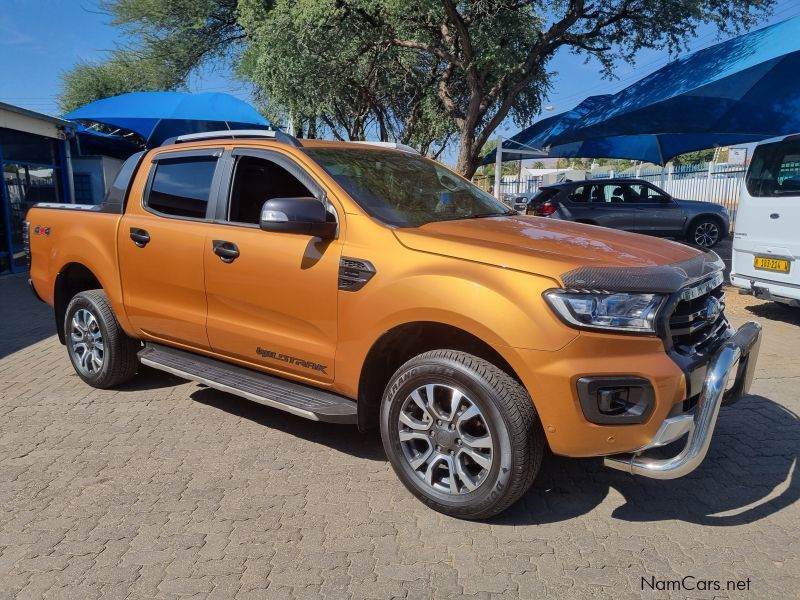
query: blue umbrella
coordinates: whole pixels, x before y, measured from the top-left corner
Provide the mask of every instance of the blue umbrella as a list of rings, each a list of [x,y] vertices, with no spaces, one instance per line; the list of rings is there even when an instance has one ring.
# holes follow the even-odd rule
[[[268,128],[271,124],[250,105],[228,94],[220,93],[203,93],[195,94],[162,91],[158,92],[133,92],[95,101],[64,115],[65,119],[83,123],[97,123],[134,132],[142,137],[148,147],[157,146],[168,138],[178,135],[214,130]]]
[[[800,17],[796,17],[693,53],[671,63],[619,92],[565,130],[547,139],[551,147],[601,138],[617,138],[625,136],[676,134],[698,136],[682,138],[688,143],[681,143],[678,137],[665,144],[660,136],[662,162],[679,149],[684,152],[688,146],[710,147],[718,140],[722,143],[737,143],[800,131],[800,81],[796,75],[800,70]],[[676,149],[667,149],[671,142]]]

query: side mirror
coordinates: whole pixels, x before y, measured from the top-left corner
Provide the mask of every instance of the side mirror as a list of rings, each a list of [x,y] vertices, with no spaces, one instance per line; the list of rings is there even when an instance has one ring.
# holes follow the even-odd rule
[[[337,223],[330,219],[325,206],[318,198],[308,197],[286,197],[269,199],[263,204],[260,219],[260,229],[267,231],[304,234],[319,237],[325,239],[332,239],[336,236]]]

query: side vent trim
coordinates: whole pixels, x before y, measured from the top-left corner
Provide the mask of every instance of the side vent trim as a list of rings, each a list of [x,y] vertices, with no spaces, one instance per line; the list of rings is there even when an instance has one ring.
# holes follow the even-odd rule
[[[375,267],[367,260],[346,257],[342,257],[340,261],[340,266],[338,278],[338,289],[344,291],[357,291],[363,288],[371,279],[375,275],[376,271]]]

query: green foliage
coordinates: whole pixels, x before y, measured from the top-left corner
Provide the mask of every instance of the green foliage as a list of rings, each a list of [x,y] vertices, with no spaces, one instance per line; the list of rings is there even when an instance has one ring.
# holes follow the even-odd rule
[[[713,148],[710,149],[702,150],[685,153],[674,158],[672,162],[678,165],[700,164],[709,162],[713,160],[715,152]]]
[[[104,63],[79,66],[64,78],[63,105],[68,106],[129,89],[180,88],[198,67],[217,64],[233,67],[241,78],[251,83],[265,112],[296,123],[308,135],[327,135],[344,139],[376,138],[405,142],[436,155],[457,136],[459,148],[457,170],[467,177],[475,172],[483,149],[500,124],[509,117],[520,127],[535,119],[556,75],[547,66],[560,49],[598,60],[604,73],[610,77],[619,61],[632,61],[643,47],[679,53],[702,22],[732,33],[752,26],[775,4],[775,0],[439,0],[108,0],[103,5],[127,39]]]

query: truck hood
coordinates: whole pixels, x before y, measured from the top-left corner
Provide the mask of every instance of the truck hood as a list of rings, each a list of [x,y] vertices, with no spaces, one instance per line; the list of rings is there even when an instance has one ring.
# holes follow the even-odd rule
[[[605,279],[614,281],[614,287],[595,288],[623,290],[644,287],[649,291],[673,291],[688,281],[719,269],[719,258],[713,253],[705,253],[676,242],[594,226],[538,217],[509,216],[435,222],[415,228],[396,229],[394,233],[401,244],[410,249],[547,276],[566,285],[575,286],[582,284],[586,287],[602,285]],[[662,276],[680,271],[678,278],[670,277],[667,283]],[[632,273],[635,285],[626,279]],[[620,281],[620,273],[625,273],[625,281]]]

